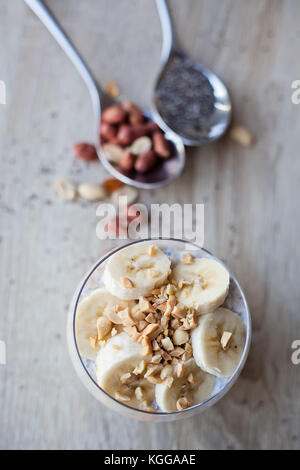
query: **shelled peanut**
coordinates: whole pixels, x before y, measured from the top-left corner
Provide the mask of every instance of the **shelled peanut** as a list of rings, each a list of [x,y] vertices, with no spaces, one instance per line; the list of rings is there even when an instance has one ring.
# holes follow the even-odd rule
[[[119,104],[113,105],[104,110],[101,117],[100,131],[101,143],[105,157],[118,168],[121,172],[130,173],[135,172],[144,174],[153,169],[163,160],[174,156],[174,149],[172,145],[165,137],[163,132],[155,122],[145,117],[139,108],[129,101]]]

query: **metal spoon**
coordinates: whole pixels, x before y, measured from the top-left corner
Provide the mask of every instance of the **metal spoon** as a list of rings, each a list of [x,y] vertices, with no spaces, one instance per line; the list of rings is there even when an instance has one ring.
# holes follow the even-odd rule
[[[174,156],[161,162],[155,169],[143,175],[137,174],[131,177],[123,174],[105,158],[99,137],[99,129],[101,117],[101,100],[104,104],[103,108],[112,103],[112,99],[97,85],[90,71],[71,42],[56,21],[53,16],[41,0],[24,0],[50,32],[72,62],[84,81],[89,91],[94,112],[94,120],[96,149],[99,158],[104,167],[114,176],[126,184],[140,188],[151,189],[163,186],[169,183],[178,177],[181,173],[184,167],[185,161],[185,150],[181,139],[171,129],[167,129],[165,136],[174,146]],[[150,113],[144,112],[145,116],[155,120]]]
[[[217,139],[224,134],[230,122],[232,110],[229,94],[225,86],[214,73],[188,58],[175,44],[171,20],[166,0],[155,0],[160,18],[163,36],[163,41],[161,57],[161,67],[154,90],[152,111],[154,118],[161,128],[165,130],[171,129],[179,135],[185,145],[197,146]],[[182,97],[189,96],[188,100]]]

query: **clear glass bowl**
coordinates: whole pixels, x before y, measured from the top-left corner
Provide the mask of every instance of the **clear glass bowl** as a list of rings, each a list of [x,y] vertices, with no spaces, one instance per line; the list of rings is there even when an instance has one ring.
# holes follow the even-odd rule
[[[181,411],[167,412],[156,411],[156,413],[133,408],[125,404],[119,402],[107,393],[97,384],[93,370],[93,363],[83,358],[80,354],[76,343],[75,326],[75,321],[78,303],[87,295],[101,285],[101,279],[105,263],[110,256],[120,250],[129,245],[151,240],[149,239],[130,242],[107,253],[102,257],[84,277],[82,281],[79,285],[73,298],[69,309],[67,331],[68,344],[72,362],[79,377],[84,385],[96,399],[109,408],[123,415],[140,420],[152,422],[177,420],[183,418],[188,417],[205,410],[221,399],[230,389],[237,379],[245,363],[249,350],[251,338],[251,318],[247,302],[244,294],[237,280],[223,262],[207,251],[192,243],[183,240],[169,239],[150,239],[154,242],[169,255],[173,253],[185,251],[193,253],[196,257],[203,257],[215,259],[226,267],[230,274],[230,284],[229,293],[224,303],[224,306],[234,311],[240,315],[246,327],[246,340],[243,353],[238,366],[232,376],[227,378],[216,378],[216,382],[211,397],[204,402],[196,404],[189,408]]]

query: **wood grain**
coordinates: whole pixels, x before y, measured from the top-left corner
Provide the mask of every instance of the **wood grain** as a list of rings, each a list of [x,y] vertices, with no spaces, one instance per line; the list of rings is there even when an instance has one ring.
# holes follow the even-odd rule
[[[7,85],[7,105],[0,105],[0,206],[1,294],[0,337],[7,344],[7,366],[0,366],[0,449],[7,449],[130,449],[270,449],[300,448],[299,406],[300,368],[291,364],[291,342],[300,337],[299,250],[299,189],[300,185],[299,132],[300,107],[291,103],[291,81],[300,78],[299,60],[300,34],[299,22],[300,4],[297,0],[228,0],[224,3],[217,0],[170,0],[176,30],[183,47],[190,55],[218,73],[229,87],[234,104],[235,120],[247,126],[255,135],[257,144],[251,149],[243,149],[226,138],[209,146],[188,151],[187,166],[180,182],[160,190],[140,192],[140,200],[146,202],[205,203],[205,246],[228,263],[246,291],[253,317],[254,333],[250,356],[241,377],[230,393],[218,404],[200,416],[182,422],[153,425],[130,421],[103,408],[84,389],[77,378],[68,356],[65,335],[67,307],[77,283],[85,271],[112,242],[100,242],[95,235],[96,222],[95,205],[82,202],[65,204],[58,200],[53,189],[54,178],[63,175],[80,182],[102,180],[107,173],[96,163],[87,165],[73,158],[72,149],[73,142],[91,139],[93,118],[87,91],[73,67],[49,34],[21,0],[10,2],[0,0],[1,27],[0,32],[0,77]],[[144,107],[149,103],[152,85],[159,65],[161,34],[154,1],[118,0],[116,9],[109,0],[88,0],[84,2],[47,0],[51,7],[101,83],[114,79],[124,94]]]

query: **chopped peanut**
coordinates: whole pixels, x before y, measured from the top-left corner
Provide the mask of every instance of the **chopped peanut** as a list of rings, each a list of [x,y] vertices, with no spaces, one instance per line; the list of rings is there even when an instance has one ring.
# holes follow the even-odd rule
[[[157,247],[155,245],[151,245],[148,250],[148,255],[150,256],[154,256],[157,252]]]
[[[190,384],[194,384],[195,382],[194,377],[192,373],[190,373],[187,378],[187,380]]]
[[[128,307],[127,308],[123,310],[118,313],[119,316],[122,320],[123,325],[128,326],[134,326],[135,324],[134,320],[132,319],[131,314]]]
[[[168,284],[166,290],[166,292],[169,296],[174,294],[175,292],[175,286],[171,284]]]
[[[170,352],[170,355],[173,357],[179,357],[183,355],[185,351],[184,349],[180,347],[176,347],[173,351]]]
[[[114,81],[108,81],[106,85],[106,89],[108,94],[112,97],[116,97],[120,94],[120,90],[119,89]]]
[[[142,332],[143,335],[148,337],[150,340],[155,339],[155,337],[159,335],[160,329],[159,324],[155,323],[150,323],[152,324],[148,324],[148,325]]]
[[[152,356],[151,362],[155,364],[157,364],[161,361],[162,357],[161,354],[156,354]]]
[[[168,327],[169,322],[169,318],[165,315],[161,318],[161,327],[164,329]]]
[[[173,343],[176,345],[181,345],[187,343],[189,340],[189,335],[186,331],[179,329],[178,329],[174,332],[173,339]]]
[[[107,317],[103,316],[102,316],[97,319],[97,323],[98,339],[101,340],[105,339],[106,336],[111,332],[112,328],[112,323]]]
[[[185,317],[186,315],[185,309],[183,305],[181,304],[177,304],[172,310],[172,316],[178,319],[181,319]]]
[[[139,385],[135,390],[135,395],[138,400],[142,400],[144,396],[142,389]]]
[[[154,315],[152,314],[154,313],[149,313],[145,318],[145,320],[149,323],[155,323],[156,321],[156,319]]]
[[[151,354],[152,352],[152,348],[150,340],[148,336],[142,336],[142,338],[143,338],[141,343],[142,345],[142,354],[145,356],[147,356]]]
[[[133,371],[134,376],[135,375],[139,375],[143,373],[146,367],[146,364],[144,360],[142,360],[135,368]]]
[[[124,330],[133,341],[137,341],[139,339],[140,335],[135,326],[131,326],[133,327],[124,327]]]
[[[182,263],[188,265],[192,264],[194,262],[194,258],[193,257],[190,253],[187,253],[183,255],[182,259]]]
[[[167,386],[169,387],[167,388],[171,388],[171,387],[174,381],[174,378],[172,377],[167,377],[164,381],[163,383]]]
[[[159,295],[160,293],[160,289],[156,288],[158,289],[154,289],[152,292],[152,295]]]
[[[185,286],[189,286],[193,284],[191,283],[193,282],[185,280],[181,280],[178,282],[178,286],[180,290],[181,289]]]
[[[161,372],[160,376],[162,380],[166,379],[167,377],[171,377],[173,373],[173,367],[171,365],[167,365],[165,366],[164,366]]]
[[[172,357],[165,351],[163,351],[162,356],[163,358],[166,362],[172,359]]]
[[[131,373],[128,372],[128,373],[123,374],[120,378],[121,383],[125,383],[131,376]]]
[[[147,380],[149,382],[155,385],[158,384],[160,384],[162,382],[159,376],[152,376],[152,375],[148,377]]]
[[[184,330],[188,330],[196,328],[198,325],[196,314],[195,310],[187,314],[186,318],[183,319],[182,322],[183,320],[182,326]]]
[[[172,319],[170,324],[171,328],[175,330],[180,327],[180,323],[178,319],[176,318],[174,319]]]
[[[124,394],[120,392],[116,392],[115,394],[115,398],[120,401],[130,401],[130,397],[129,396]]]
[[[135,286],[133,282],[128,278],[124,277],[122,277],[121,276],[120,281],[123,287],[128,288],[134,288]]]
[[[160,365],[148,365],[147,370],[148,371],[144,374],[144,378],[147,378],[153,375],[155,375],[162,370]]]
[[[167,352],[168,350],[168,352],[173,350],[174,348],[174,346],[170,338],[168,336],[167,338],[163,338],[161,341],[162,345]]]
[[[190,344],[191,343],[186,343],[185,346],[185,352],[182,357],[182,360],[186,361],[187,360],[191,358],[192,356],[192,348]]]
[[[138,322],[137,327],[139,332],[141,332],[148,326],[148,322],[144,321],[146,320],[142,320]]]
[[[187,408],[193,404],[186,398],[188,397],[181,397],[183,398],[179,398],[176,403],[176,406],[178,410],[183,410]]]
[[[146,313],[155,312],[155,311],[151,304],[149,300],[148,300],[144,297],[140,297],[138,306],[141,311]]]
[[[96,349],[98,344],[98,340],[97,337],[93,336],[90,336],[89,339],[90,344],[93,349]]]
[[[161,276],[162,274],[162,272],[154,269],[150,269],[149,273],[151,278],[155,278]]]
[[[223,350],[227,350],[229,346],[232,339],[232,333],[227,331],[224,331],[221,338],[220,342],[223,349]]]
[[[176,371],[177,375],[177,377],[182,377],[184,372],[184,364],[181,362],[180,361],[177,365]]]
[[[116,306],[115,309],[115,311],[111,310],[109,310],[106,314],[110,321],[115,324],[122,324],[122,320],[118,314],[117,312],[121,311],[123,309],[119,310],[120,309],[116,310],[118,309],[116,308],[121,306]]]
[[[138,322],[139,321],[145,320],[146,315],[141,311],[138,304],[136,306],[131,309],[131,317],[132,317],[134,321]]]
[[[229,133],[230,137],[235,141],[245,147],[249,147],[253,145],[254,138],[253,137],[249,130],[244,127],[240,125],[236,125],[231,128],[231,129]]]

